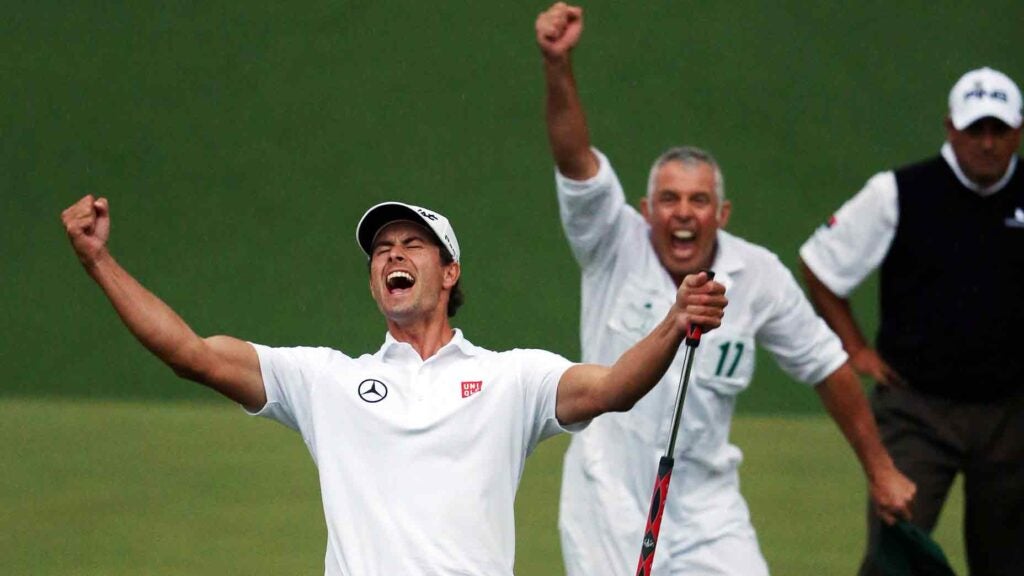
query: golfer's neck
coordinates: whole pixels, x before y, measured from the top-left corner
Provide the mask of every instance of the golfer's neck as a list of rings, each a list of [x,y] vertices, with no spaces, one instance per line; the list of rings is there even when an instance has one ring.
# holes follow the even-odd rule
[[[395,340],[410,344],[417,352],[424,361],[430,358],[453,338],[453,330],[446,315],[427,318],[404,322],[388,319],[387,323],[389,332]]]

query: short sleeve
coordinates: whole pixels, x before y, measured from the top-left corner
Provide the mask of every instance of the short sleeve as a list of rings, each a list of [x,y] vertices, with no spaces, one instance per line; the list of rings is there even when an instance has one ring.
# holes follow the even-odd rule
[[[303,431],[311,419],[310,398],[317,379],[327,365],[333,350],[326,348],[299,347],[291,348],[275,348],[253,343],[258,355],[267,401],[263,408],[250,414],[275,420],[297,431]]]
[[[542,440],[561,432],[575,432],[584,429],[587,423],[577,424],[565,428],[557,421],[556,412],[558,384],[562,376],[574,363],[557,354],[540,350],[525,350],[521,349],[512,351],[519,381],[523,391],[524,410],[527,420],[526,432],[528,445],[530,452]]]
[[[807,384],[817,384],[839,368],[848,358],[839,338],[816,313],[791,273],[776,258],[771,275],[771,282],[763,285],[772,287],[769,291],[771,300],[770,314],[757,334],[758,342],[775,357],[781,368],[794,379]]]
[[[895,233],[898,217],[898,205],[896,181],[893,172],[883,172],[872,177],[861,191],[847,202],[803,244],[800,250],[802,260],[821,282],[839,297],[847,297],[865,277],[881,263],[888,251]]]
[[[627,205],[624,192],[620,182],[606,156],[596,149],[592,149],[599,162],[599,172],[590,179],[580,181],[569,179],[556,170],[556,183],[561,222],[566,236],[574,255],[581,267],[586,268],[609,259],[623,236],[618,232],[624,218],[641,218],[635,211]]]

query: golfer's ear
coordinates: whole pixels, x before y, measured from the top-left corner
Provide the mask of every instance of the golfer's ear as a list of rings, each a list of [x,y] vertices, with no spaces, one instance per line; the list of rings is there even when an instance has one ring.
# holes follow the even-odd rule
[[[453,262],[445,266],[443,273],[444,275],[444,287],[449,289],[453,287],[461,276],[461,268],[459,262]]]

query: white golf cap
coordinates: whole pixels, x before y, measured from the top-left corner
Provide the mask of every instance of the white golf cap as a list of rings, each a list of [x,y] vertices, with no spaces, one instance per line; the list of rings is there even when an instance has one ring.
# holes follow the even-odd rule
[[[421,207],[398,202],[385,202],[374,206],[367,210],[358,223],[356,233],[358,244],[368,257],[372,254],[373,242],[378,232],[385,226],[396,221],[411,221],[425,226],[431,230],[456,263],[460,261],[460,248],[453,229],[448,219],[437,212]]]
[[[1016,84],[1006,75],[989,67],[985,67],[965,73],[957,82],[952,89],[949,96],[950,117],[955,128],[960,131],[983,117],[993,117],[1014,128],[1020,128],[1022,121],[1021,109],[1022,105],[1021,92]]]

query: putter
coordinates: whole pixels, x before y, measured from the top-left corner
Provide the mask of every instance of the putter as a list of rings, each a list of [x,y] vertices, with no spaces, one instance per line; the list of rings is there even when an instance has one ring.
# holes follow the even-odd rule
[[[702,335],[700,326],[690,325],[685,341],[684,366],[677,392],[676,404],[670,438],[665,455],[660,458],[650,509],[646,524],[636,576],[650,576],[653,564],[654,556],[674,464],[673,456],[694,357]],[[710,280],[714,278],[714,272],[707,271]]]

